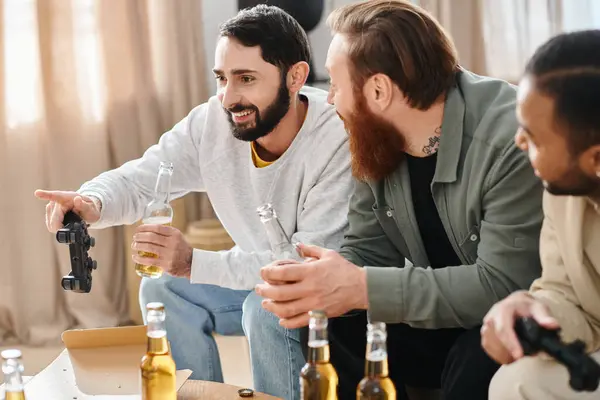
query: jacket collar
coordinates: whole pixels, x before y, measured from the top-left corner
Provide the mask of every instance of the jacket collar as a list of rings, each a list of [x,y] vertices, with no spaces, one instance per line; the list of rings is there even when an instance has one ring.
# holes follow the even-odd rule
[[[444,113],[441,130],[440,145],[437,156],[437,163],[433,181],[435,182],[450,183],[457,180],[457,171],[461,153],[465,108],[465,102],[458,84],[462,72],[459,71],[456,75],[456,84],[448,91],[444,107]]]

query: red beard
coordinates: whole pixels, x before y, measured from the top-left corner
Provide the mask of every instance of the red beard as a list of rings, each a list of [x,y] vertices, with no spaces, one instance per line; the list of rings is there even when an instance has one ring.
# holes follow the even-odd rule
[[[374,115],[368,108],[361,93],[355,95],[356,101],[355,110],[349,118],[340,117],[344,122],[345,128],[349,135],[349,145],[351,156],[352,175],[360,181],[377,181],[381,180],[395,171],[404,157],[405,139],[391,124]]]

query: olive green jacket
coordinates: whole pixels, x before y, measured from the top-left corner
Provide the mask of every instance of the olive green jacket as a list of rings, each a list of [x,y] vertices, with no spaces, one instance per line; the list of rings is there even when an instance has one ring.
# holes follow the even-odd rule
[[[456,85],[449,92],[446,101],[436,168],[431,186],[434,200],[449,240],[463,265],[434,269],[430,268],[415,217],[411,194],[409,174],[404,162],[389,176],[378,182],[357,182],[350,204],[348,230],[340,252],[346,258],[357,265],[366,267],[370,317],[373,322],[404,323],[423,328],[471,327],[480,324],[484,315],[494,303],[516,290],[529,288],[533,280],[540,276],[539,241],[542,218],[542,202],[543,186],[535,175],[526,155],[515,146],[513,139],[518,127],[515,114],[516,88],[503,81],[478,76],[467,71],[457,73]],[[405,258],[414,264],[405,266]]]

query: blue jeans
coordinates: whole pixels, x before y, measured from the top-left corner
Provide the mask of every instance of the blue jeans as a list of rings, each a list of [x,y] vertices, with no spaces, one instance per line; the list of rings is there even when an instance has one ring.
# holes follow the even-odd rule
[[[145,306],[148,302],[159,301],[165,305],[167,334],[171,345],[172,354],[178,369],[189,369],[193,371],[190,379],[223,382],[221,366],[217,346],[212,333],[233,336],[246,335],[249,345],[254,387],[258,391],[287,400],[299,399],[299,374],[304,362],[299,339],[299,331],[284,329],[279,325],[277,317],[263,309],[261,305],[262,298],[254,292],[228,289],[213,285],[191,284],[189,280],[165,275],[158,279],[143,278],[140,290],[140,304],[145,323]]]

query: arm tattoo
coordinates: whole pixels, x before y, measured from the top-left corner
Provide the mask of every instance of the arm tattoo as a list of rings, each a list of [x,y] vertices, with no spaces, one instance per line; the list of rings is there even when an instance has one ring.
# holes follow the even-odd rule
[[[426,155],[430,155],[435,154],[438,150],[440,142],[441,127],[438,127],[435,131],[435,135],[429,138],[429,142],[428,145],[424,146],[422,150]]]

